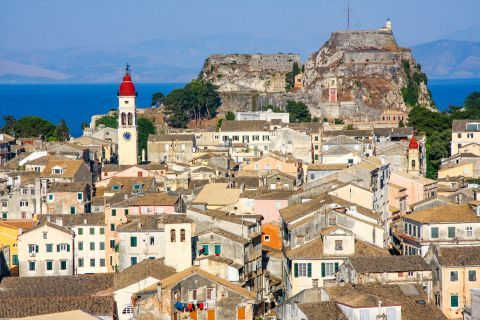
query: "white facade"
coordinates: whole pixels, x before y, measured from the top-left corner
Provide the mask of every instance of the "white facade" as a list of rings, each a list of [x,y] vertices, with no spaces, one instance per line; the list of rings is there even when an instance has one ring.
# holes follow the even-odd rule
[[[75,234],[74,245],[75,250],[74,254],[75,258],[75,274],[96,273],[107,273],[105,247],[107,244],[105,242],[105,226],[80,225],[71,227]]]
[[[121,165],[133,165],[137,164],[138,158],[138,151],[137,146],[138,142],[137,125],[136,96],[122,96],[118,96],[119,101],[118,128],[118,163]],[[124,76],[124,81],[128,77]]]
[[[133,318],[132,296],[138,292],[146,288],[159,282],[160,279],[156,279],[152,277],[147,278],[115,291],[114,293],[114,297],[117,307],[118,320],[127,320]]]
[[[133,265],[141,262],[146,259],[152,259],[163,258],[165,255],[165,232],[158,230],[156,231],[128,232],[120,231],[118,232],[119,236],[119,245],[120,255],[119,270],[121,271]]]
[[[18,242],[19,275],[20,277],[73,275],[73,253],[74,249],[73,244],[73,233],[66,229],[48,223],[24,233],[19,236]]]
[[[278,113],[271,111],[273,110],[267,110],[269,111],[249,112],[235,112],[235,120],[239,121],[246,120],[262,120],[266,121],[279,120],[283,123],[289,123],[289,114],[288,112],[282,113]]]

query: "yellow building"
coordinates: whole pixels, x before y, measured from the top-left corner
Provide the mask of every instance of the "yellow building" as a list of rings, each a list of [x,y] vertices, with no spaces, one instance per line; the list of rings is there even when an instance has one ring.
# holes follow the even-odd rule
[[[480,247],[476,246],[457,246],[455,247],[431,247],[427,254],[426,259],[433,267],[434,272],[433,277],[433,294],[435,303],[449,319],[463,319],[462,309],[470,302],[470,291],[471,289],[480,287]]]
[[[456,177],[461,176],[469,178],[473,178],[474,176],[474,165],[471,161],[466,163],[454,164],[453,165],[443,166],[438,172],[438,178],[440,179],[450,177]]]
[[[11,275],[18,275],[18,249],[17,245],[18,235],[24,231],[33,228],[34,224],[34,220],[21,219],[23,220],[8,220],[0,221],[0,248],[3,252],[7,261],[7,264]]]

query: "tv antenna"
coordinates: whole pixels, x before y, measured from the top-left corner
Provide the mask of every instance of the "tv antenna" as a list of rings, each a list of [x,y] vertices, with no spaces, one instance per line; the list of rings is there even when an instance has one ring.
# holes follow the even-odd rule
[[[350,7],[350,0],[348,0],[347,3],[347,9],[343,10],[346,12],[347,16],[347,30],[350,30],[350,17],[352,10]]]

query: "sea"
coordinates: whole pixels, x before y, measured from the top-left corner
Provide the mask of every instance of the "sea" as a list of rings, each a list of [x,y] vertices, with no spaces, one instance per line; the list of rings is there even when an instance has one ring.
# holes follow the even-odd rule
[[[12,115],[16,118],[29,115],[35,115],[46,119],[56,124],[63,118],[66,122],[72,135],[77,136],[82,135],[81,125],[83,121],[89,123],[92,115],[106,113],[111,109],[117,108],[118,102],[117,95],[119,84],[0,84],[0,117],[7,115]],[[434,100],[440,110],[445,110],[451,105],[461,106],[467,95],[473,91],[480,91],[480,79],[456,79],[440,80],[430,79],[428,85]],[[150,106],[152,94],[156,92],[161,92],[166,95],[174,89],[183,87],[184,83],[165,83],[161,84],[137,83],[136,88],[138,93],[137,104],[140,108]],[[0,118],[0,126],[3,126],[3,120]]]

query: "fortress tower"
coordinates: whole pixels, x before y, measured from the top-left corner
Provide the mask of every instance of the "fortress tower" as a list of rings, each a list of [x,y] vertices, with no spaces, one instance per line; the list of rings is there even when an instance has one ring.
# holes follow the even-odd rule
[[[118,95],[119,103],[118,126],[118,163],[121,165],[135,165],[138,161],[138,151],[137,147],[138,141],[137,125],[136,102],[136,98],[137,94],[131,78],[129,66],[127,63],[124,77],[119,89]]]

